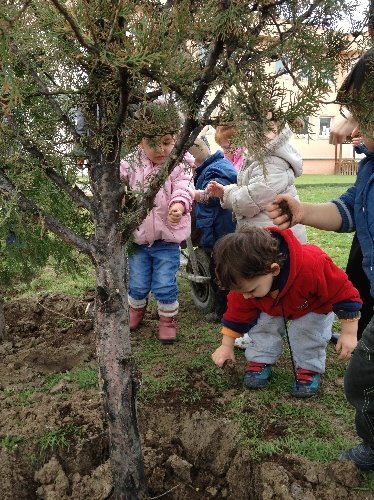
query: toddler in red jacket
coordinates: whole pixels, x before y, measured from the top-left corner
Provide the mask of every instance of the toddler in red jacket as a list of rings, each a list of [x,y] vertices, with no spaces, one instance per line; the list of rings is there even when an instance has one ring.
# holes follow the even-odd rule
[[[219,368],[228,360],[234,361],[234,341],[248,331],[251,342],[245,352],[247,363],[244,379],[244,386],[250,389],[259,389],[265,387],[270,376],[272,366],[281,355],[283,344],[282,337],[286,333],[288,337],[295,374],[292,395],[303,398],[315,395],[319,389],[320,375],[325,372],[326,346],[331,336],[331,327],[335,314],[341,322],[341,333],[336,349],[341,360],[349,359],[357,343],[357,328],[362,302],[358,292],[349,281],[345,272],[336,265],[327,254],[315,245],[300,243],[290,230],[281,231],[276,228],[261,228],[244,226],[236,232],[225,236],[218,241],[214,249],[217,279],[222,287],[229,290],[227,310],[222,319],[222,345],[211,355],[214,362]]]

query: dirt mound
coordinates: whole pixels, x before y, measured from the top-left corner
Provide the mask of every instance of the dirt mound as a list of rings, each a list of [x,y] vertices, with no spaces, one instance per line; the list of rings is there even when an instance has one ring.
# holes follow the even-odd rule
[[[111,497],[112,488],[106,423],[103,414],[98,390],[73,377],[70,371],[79,367],[81,373],[86,374],[96,370],[95,355],[95,338],[91,319],[84,313],[92,297],[82,300],[57,295],[14,300],[6,305],[7,332],[5,341],[0,344],[0,399],[1,409],[0,488],[2,500],[30,500],[39,498],[47,500],[76,499],[102,500]],[[252,499],[288,499],[317,500],[372,498],[370,494],[354,489],[361,483],[360,475],[350,462],[334,462],[327,465],[317,464],[294,456],[284,456],[260,463],[252,460],[249,451],[239,444],[240,431],[237,424],[206,409],[203,398],[200,407],[179,404],[169,405],[173,398],[171,393],[170,398],[159,401],[156,410],[154,403],[141,402],[139,406],[139,421],[150,496],[162,495],[168,499],[198,499],[223,498],[239,500]],[[193,381],[202,390],[203,386],[198,376]],[[211,390],[207,395],[207,400],[212,401]]]

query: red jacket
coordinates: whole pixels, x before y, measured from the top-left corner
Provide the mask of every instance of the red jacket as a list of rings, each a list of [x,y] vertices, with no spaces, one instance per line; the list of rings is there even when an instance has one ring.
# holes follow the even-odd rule
[[[246,299],[238,292],[230,291],[228,295],[228,305],[222,321],[224,327],[222,333],[231,331],[244,334],[262,311],[272,316],[283,316],[289,320],[296,319],[312,312],[322,314],[326,314],[332,311],[336,312],[338,316],[345,317],[337,312],[345,309],[358,316],[362,302],[358,292],[349,280],[345,272],[336,265],[328,255],[315,245],[311,244],[301,244],[290,230],[281,231],[277,228],[272,227],[270,232],[280,234],[288,248],[289,256],[289,272],[284,285],[274,300],[273,293],[261,298],[254,298]]]

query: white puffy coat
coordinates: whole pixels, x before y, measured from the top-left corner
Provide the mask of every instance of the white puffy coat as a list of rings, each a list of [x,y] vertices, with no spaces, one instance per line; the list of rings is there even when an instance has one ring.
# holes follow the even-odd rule
[[[294,184],[295,178],[302,174],[302,159],[295,149],[288,143],[292,133],[288,128],[284,128],[277,136],[268,143],[264,156],[259,160],[249,156],[244,163],[238,175],[237,184],[225,186],[222,207],[232,209],[237,220],[238,226],[245,224],[260,227],[273,226],[272,220],[267,216],[265,208],[278,194],[283,193],[289,194],[298,199],[297,191]],[[306,231],[303,225],[298,224],[291,229],[302,244],[307,242]]]

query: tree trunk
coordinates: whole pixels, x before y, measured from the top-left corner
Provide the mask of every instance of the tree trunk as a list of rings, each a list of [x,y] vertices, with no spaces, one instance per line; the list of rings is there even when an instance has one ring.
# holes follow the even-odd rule
[[[139,381],[136,368],[131,354],[130,333],[128,325],[128,313],[127,290],[125,277],[126,269],[126,259],[120,243],[114,246],[107,244],[110,250],[96,266],[97,276],[96,301],[96,332],[98,336],[98,356],[100,375],[100,380],[104,401],[104,408],[108,421],[109,428],[111,461],[115,499],[143,499],[147,490],[139,432],[137,424],[136,397]]]
[[[0,297],[0,341],[2,341],[6,340],[6,325],[5,321],[4,304],[4,298],[1,294]]]

